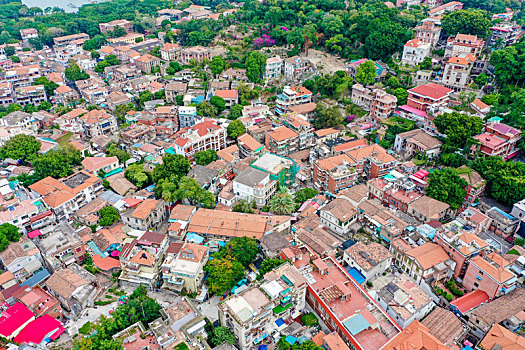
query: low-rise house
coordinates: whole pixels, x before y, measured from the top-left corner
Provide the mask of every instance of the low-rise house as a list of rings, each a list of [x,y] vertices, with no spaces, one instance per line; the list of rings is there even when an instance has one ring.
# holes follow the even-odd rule
[[[297,144],[297,150],[304,150],[311,147],[315,144],[314,133],[314,129],[313,125],[309,122],[307,117],[304,115],[296,113],[291,113],[283,116],[282,123],[292,130],[298,133],[299,138]]]
[[[430,160],[438,156],[439,156],[441,150],[442,142],[425,131],[421,129],[415,129],[410,131],[404,132],[396,135],[394,146],[394,150],[399,153],[404,155],[407,158],[412,158],[419,153],[425,154]]]
[[[119,27],[125,30],[128,34],[133,32],[133,26],[132,22],[129,21],[124,19],[117,19],[119,20],[114,20],[110,22],[104,23],[99,23],[99,28],[102,33],[106,35],[115,30],[116,27]]]
[[[418,65],[423,62],[425,58],[430,56],[430,52],[432,47],[431,43],[425,42],[417,38],[415,38],[410,40],[404,45],[402,57],[401,62],[403,64],[407,64],[413,66]]]
[[[468,87],[471,81],[470,77],[471,71],[476,60],[476,57],[471,54],[459,54],[449,58],[445,65],[443,74],[441,82],[445,86],[452,89],[457,92],[461,91]]]
[[[419,284],[431,280],[435,283],[447,279],[451,278],[455,263],[440,246],[432,242],[428,242],[422,245],[416,247],[412,247],[406,243],[403,239],[395,239],[390,246],[390,250],[394,257],[394,262],[395,266],[399,267],[415,280]]]
[[[242,199],[250,202],[254,201],[257,207],[261,208],[268,205],[270,198],[276,193],[278,181],[270,179],[270,174],[260,170],[249,167],[236,176],[233,181],[233,192],[237,199]]]
[[[485,213],[492,220],[490,225],[489,230],[502,237],[512,242],[514,239],[514,235],[520,227],[521,219],[516,218],[497,207],[493,207]]]
[[[36,275],[41,271],[44,270],[42,257],[40,252],[34,243],[25,236],[22,236],[18,242],[11,242],[7,248],[0,253],[0,260],[7,271],[11,272],[17,280],[23,282]]]
[[[185,65],[189,65],[193,59],[199,63],[203,61],[204,59],[211,60],[211,50],[208,48],[200,46],[195,46],[193,47],[184,48],[180,50],[180,62]]]
[[[277,95],[275,112],[279,115],[290,113],[292,112],[291,107],[312,102],[312,92],[302,86],[294,86],[290,87],[284,87],[282,94]]]
[[[168,217],[166,209],[166,204],[163,200],[145,199],[134,208],[132,208],[121,214],[122,221],[127,225],[134,229],[147,231],[152,229],[155,230],[160,228],[160,227]]]
[[[197,293],[200,291],[205,275],[203,268],[209,257],[209,248],[204,246],[192,243],[185,242],[183,243],[171,243],[166,251],[166,257],[162,265],[162,277],[164,281],[164,288],[172,289],[178,291],[184,289],[189,292]]]
[[[65,267],[75,263],[82,263],[84,260],[86,251],[86,247],[84,243],[77,234],[67,234],[60,230],[54,230],[39,237],[39,244],[44,260],[46,261],[46,265],[54,269],[60,266]]]
[[[346,188],[353,186],[360,174],[357,168],[357,163],[352,158],[345,154],[314,161],[313,168],[313,178],[314,186],[320,191],[327,191],[334,194]]]
[[[25,86],[14,89],[15,95],[16,103],[23,106],[30,104],[34,105],[38,105],[45,101],[47,101],[47,97],[45,89],[43,85],[34,85],[30,86]]]
[[[347,199],[341,198],[337,198],[324,206],[320,210],[320,219],[329,229],[340,235],[348,235],[350,232],[350,228],[357,218],[357,210]]]
[[[479,38],[475,35],[470,35],[462,34],[458,33],[455,37],[450,36],[446,43],[445,53],[445,57],[453,57],[462,54],[469,54],[478,58],[485,44],[482,38]]]
[[[180,53],[180,48],[178,44],[170,43],[166,42],[164,44],[160,50],[160,52],[162,60],[167,61],[178,61]]]
[[[387,277],[378,280],[374,283],[379,284],[384,279],[386,283],[374,288],[370,293],[380,305],[397,323],[402,329],[406,329],[412,322],[422,320],[435,306],[433,300],[422,287],[413,282],[408,275],[404,274],[389,281]]]
[[[182,155],[189,159],[189,160],[193,162],[195,153],[205,150],[212,149],[218,152],[226,147],[226,130],[218,125],[215,121],[210,120],[206,120],[190,127],[179,130],[174,136],[175,141],[173,145],[175,153]]]
[[[286,239],[282,234],[278,233],[271,233],[264,236],[260,239],[260,243],[261,249],[266,257],[273,259],[274,258],[278,258],[281,252],[284,248],[288,248],[292,246],[289,240]]]
[[[161,62],[160,58],[153,56],[149,54],[146,54],[141,56],[134,59],[134,61],[137,67],[138,68],[143,72],[148,74],[151,73],[152,69],[157,66],[159,66]]]
[[[372,242],[374,243],[364,244],[363,242],[359,242],[345,249],[343,255],[343,260],[347,266],[347,270],[354,270],[349,272],[353,277],[356,276],[361,278],[357,283],[362,283],[365,281],[372,281],[382,275],[392,264],[393,256],[385,247],[378,243]],[[358,271],[358,275],[354,273]]]
[[[35,316],[26,306],[19,302],[15,302],[11,307],[8,303],[0,316],[0,336],[9,340],[13,339],[21,333],[27,325],[29,325],[34,319],[35,321]]]
[[[74,315],[79,316],[87,308],[93,305],[94,300],[110,285],[110,280],[103,278],[98,278],[75,263],[68,267],[56,270],[46,282],[47,289],[51,295],[58,299],[63,308]]]
[[[300,79],[303,75],[311,70],[311,65],[310,61],[304,58],[298,56],[295,56],[284,59],[284,76],[289,79],[293,80],[294,79]]]
[[[501,123],[495,122],[485,124],[485,132],[473,138],[480,142],[479,151],[483,156],[498,156],[503,158],[504,160],[508,160],[516,156],[519,152],[517,145],[522,137],[521,132],[517,129]]]
[[[244,157],[248,157],[253,156],[253,157],[261,155],[264,150],[264,146],[247,133],[245,133],[237,138],[237,141],[239,149],[239,153]]]
[[[105,135],[112,135],[116,134],[118,130],[118,126],[116,117],[110,114],[103,110],[94,109],[85,114],[80,117],[80,122],[83,127],[84,131],[84,137],[87,139],[91,139],[96,136]]]
[[[87,157],[82,160],[82,164],[86,170],[92,174],[97,175],[102,171],[105,174],[109,173],[119,168],[119,162],[118,157],[114,156],[112,157]]]
[[[439,221],[444,219],[449,214],[450,210],[450,206],[447,204],[427,196],[422,196],[410,203],[408,207],[408,213],[419,220],[425,223],[430,221],[435,220]]]
[[[446,350],[451,349],[444,345],[437,337],[432,334],[430,329],[419,322],[416,320],[390,340],[382,349],[386,350],[409,349],[409,348],[416,349],[428,349],[428,348],[440,350]]]
[[[433,47],[438,43],[441,33],[441,29],[440,22],[432,19],[428,18],[423,20],[421,24],[417,26],[413,29],[415,38],[423,42],[428,43]]]
[[[491,106],[487,104],[486,104],[478,98],[476,98],[470,105],[470,107],[476,111],[479,116],[483,117],[489,113],[491,108]]]
[[[176,96],[185,94],[187,90],[187,83],[167,83],[165,86],[166,102],[171,103],[175,103],[176,101]]]
[[[497,348],[506,349],[518,349],[525,348],[525,338],[498,324],[494,324],[490,330],[487,333],[479,345],[484,349],[493,349]]]
[[[234,105],[239,103],[238,91],[236,90],[232,90],[228,89],[226,90],[217,90],[215,94],[215,96],[221,97],[225,102],[225,104],[226,108],[230,108]]]
[[[58,300],[40,287],[30,287],[26,286],[16,291],[13,296],[35,314],[36,317],[40,317],[44,315],[48,315],[53,318],[60,319],[63,317],[63,310]]]
[[[299,134],[293,130],[285,126],[281,126],[267,133],[265,140],[265,144],[269,151],[275,154],[280,155],[287,155],[294,152],[298,149],[299,143]]]
[[[463,285],[469,290],[483,290],[492,299],[510,292],[517,287],[517,279],[514,273],[509,269],[511,264],[500,255],[494,252],[489,254],[484,257],[478,256],[472,258],[463,278]]]
[[[277,78],[281,76],[283,71],[283,60],[280,56],[276,56],[267,59],[265,68],[264,79],[268,80]]]

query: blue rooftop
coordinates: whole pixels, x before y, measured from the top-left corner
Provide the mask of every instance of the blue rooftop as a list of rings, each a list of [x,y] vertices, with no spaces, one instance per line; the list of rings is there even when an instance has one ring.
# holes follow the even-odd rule
[[[34,274],[34,275],[22,283],[21,286],[24,287],[26,286],[33,287],[37,285],[45,279],[50,276],[50,273],[45,269],[43,269]]]
[[[352,335],[355,335],[366,329],[370,327],[370,325],[368,321],[360,314],[357,315],[348,320],[343,323],[344,325]]]
[[[198,244],[202,244],[204,241],[204,237],[192,232],[188,232],[186,236],[186,241]]]

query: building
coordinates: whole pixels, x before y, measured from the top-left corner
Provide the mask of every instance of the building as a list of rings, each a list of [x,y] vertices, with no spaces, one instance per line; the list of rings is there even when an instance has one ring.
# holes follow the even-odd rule
[[[16,103],[22,106],[26,105],[31,104],[36,106],[47,100],[47,96],[43,85],[33,85],[31,86],[26,86],[20,87],[15,89],[15,95]]]
[[[284,59],[284,75],[286,78],[291,80],[296,79],[300,79],[303,75],[311,70],[311,66],[310,61],[304,58],[298,56],[295,56]]]
[[[283,69],[283,60],[280,56],[277,56],[266,59],[266,63],[264,77],[265,80],[269,80],[278,78],[282,75]]]
[[[0,317],[0,336],[10,340],[14,338],[23,331],[24,328],[34,320],[35,320],[35,316],[26,306],[19,302],[17,302],[10,306],[8,304],[5,310],[1,310],[3,311]]]
[[[498,348],[503,350],[512,349],[518,349],[525,348],[525,338],[498,324],[494,324],[490,330],[487,333],[479,345],[484,349],[493,349]]]
[[[352,60],[351,62],[349,62],[345,63],[345,70],[350,77],[355,78],[357,71],[358,67],[365,62],[369,60],[365,58],[361,59]],[[374,63],[376,67],[376,80],[383,78],[386,74],[387,69],[386,66],[383,66],[377,62],[374,62]]]
[[[285,87],[282,93],[277,95],[275,112],[279,115],[286,114],[292,112],[291,107],[312,102],[312,92],[305,88],[301,86],[293,86],[291,87]]]
[[[178,115],[179,127],[182,128],[190,128],[195,125],[196,120],[197,116],[197,112],[196,107],[190,106],[191,107],[181,106],[178,109]]]
[[[379,121],[387,118],[394,112],[397,105],[397,98],[381,89],[376,88],[372,89],[367,88],[360,84],[357,83],[352,86],[352,102],[367,111],[370,111],[370,116],[378,120]]]
[[[255,157],[261,155],[264,150],[265,150],[264,146],[247,133],[245,133],[237,138],[237,141],[240,155],[244,158],[252,156]]]
[[[4,71],[4,79],[12,84],[13,89],[16,89],[20,87],[30,86],[33,85],[36,79],[42,76],[41,69],[40,65],[32,64],[34,65],[17,66],[9,68]]]
[[[285,156],[298,150],[299,144],[299,134],[295,131],[285,126],[281,126],[266,133],[265,144],[268,150],[273,153],[281,156]]]
[[[376,280],[374,284],[379,286],[374,286],[370,294],[379,304],[396,322],[402,329],[406,329],[412,322],[421,320],[436,306],[432,299],[422,287],[418,285],[406,274],[403,274],[398,277],[392,278],[384,277]]]
[[[492,299],[510,292],[517,287],[517,279],[514,273],[509,270],[511,263],[495,252],[482,257],[476,256],[472,258],[463,278],[463,285],[469,290],[482,290]]]
[[[518,231],[521,222],[520,219],[516,218],[500,209],[497,207],[491,207],[485,214],[492,220],[490,225],[489,230],[513,243],[515,233]]]
[[[203,269],[209,257],[209,248],[204,246],[186,242],[182,243],[171,243],[167,249],[165,259],[161,266],[162,272],[162,277],[164,281],[164,288],[180,291],[184,289],[189,292],[198,293],[201,289],[205,274]]]
[[[425,131],[421,129],[415,129],[410,131],[404,132],[396,135],[393,149],[398,153],[403,155],[405,158],[410,159],[420,153],[425,155],[429,160],[439,156],[441,150],[442,142]]]
[[[20,29],[20,33],[21,37],[24,42],[28,43],[30,39],[35,39],[39,37],[38,32],[35,28],[26,28],[24,29]]]
[[[415,280],[419,284],[429,281],[435,283],[452,277],[452,272],[455,267],[455,263],[447,254],[444,249],[435,243],[429,242],[419,246],[413,247],[402,239],[395,239],[390,246],[390,250],[394,257],[394,265],[400,268]]]
[[[201,63],[204,59],[211,60],[211,53],[210,49],[205,47],[199,46],[193,46],[195,47],[182,48],[180,51],[180,62],[184,65],[189,65],[193,59],[199,63]]]
[[[486,185],[486,181],[481,177],[481,175],[472,169],[465,165],[463,165],[456,170],[459,176],[467,182],[467,186],[464,188],[467,192],[465,196],[465,201],[464,206],[466,207],[471,205],[475,203],[478,199],[484,195]]]
[[[449,210],[450,206],[447,204],[427,196],[422,196],[410,203],[408,207],[408,213],[417,219],[425,223],[430,221],[435,220],[439,221],[444,219],[449,214]]]
[[[313,166],[313,178],[314,186],[320,191],[327,191],[334,194],[346,188],[353,186],[358,179],[360,174],[357,168],[357,163],[352,158],[345,154],[335,156],[323,159],[315,160]]]
[[[49,293],[58,300],[64,309],[76,316],[79,316],[87,308],[93,305],[94,301],[100,292],[104,290],[103,286],[95,276],[75,263],[68,267],[56,270],[46,282],[45,284]]]
[[[43,266],[43,260],[39,250],[33,242],[23,235],[18,242],[11,242],[6,249],[0,252],[0,261],[7,271],[11,272],[14,277],[19,281],[23,282],[36,275],[41,271],[45,270]]]
[[[256,206],[260,208],[268,205],[270,199],[276,191],[278,182],[270,178],[270,174],[260,170],[249,167],[236,176],[233,181],[233,191],[236,199],[242,199],[250,202],[255,202]]]
[[[507,23],[494,26],[490,28],[491,33],[487,41],[487,46],[492,47],[499,48],[506,47],[513,44],[523,35],[523,31],[520,25]]]
[[[470,76],[471,70],[474,64],[476,57],[470,54],[460,54],[449,58],[445,65],[441,83],[442,82],[443,85],[456,91],[461,91],[469,85],[471,81]]]
[[[195,153],[206,150],[211,149],[218,151],[226,148],[226,130],[218,125],[214,120],[205,120],[188,128],[183,128],[175,134],[175,140],[172,146],[176,154],[183,155],[191,161],[193,161]]]
[[[29,187],[35,196],[40,196],[47,205],[54,213],[58,219],[68,218],[72,216],[77,210],[97,197],[99,193],[103,190],[102,180],[97,177],[83,170],[68,177],[59,180],[49,177],[43,179],[33,184]]]
[[[74,34],[66,36],[57,37],[53,38],[53,41],[55,45],[60,47],[68,45],[78,40],[82,40],[85,41],[90,39],[89,35],[84,33],[77,33],[79,34]]]
[[[299,316],[305,308],[305,299],[307,284],[306,278],[291,263],[285,263],[265,275],[262,283],[251,287],[241,292],[233,294],[222,303],[218,305],[219,313],[219,318],[221,325],[230,328],[236,336],[240,349],[251,349],[264,341],[264,344],[271,344],[280,338],[272,336],[293,322],[293,318]]]
[[[375,178],[382,177],[386,175],[397,166],[398,161],[383,148],[377,144],[367,146],[351,150],[345,153],[354,161],[352,162],[356,164],[356,168],[360,175],[369,178]]]
[[[124,223],[134,229],[146,231],[151,229],[155,230],[159,229],[164,222],[169,218],[166,209],[166,204],[163,200],[145,199],[134,208],[132,208],[121,214],[121,218]]]
[[[160,50],[160,52],[162,60],[167,61],[178,61],[179,59],[180,52],[180,48],[178,44],[175,44],[166,42],[164,44]]]
[[[421,85],[414,88],[408,90],[408,96],[407,105],[421,111],[426,111],[430,108],[437,108],[441,106],[446,106],[450,100],[449,95],[454,91],[451,89],[435,83],[430,83],[425,85]]]
[[[330,229],[340,235],[347,236],[350,232],[350,227],[357,219],[357,210],[346,198],[336,198],[324,206],[319,211],[319,215],[322,223]]]
[[[382,275],[385,271],[391,267],[393,260],[392,254],[381,244],[373,242],[365,245],[362,241],[357,243],[345,249],[343,253],[343,262],[345,263],[350,274],[355,278],[354,275],[362,279],[357,281],[362,284],[365,281],[372,281]]]
[[[404,45],[401,63],[409,65],[414,66],[418,65],[423,62],[425,58],[430,56],[430,52],[432,47],[431,43],[423,41],[419,39],[415,38],[410,40]]]
[[[80,117],[80,122],[84,130],[84,135],[86,139],[91,139],[96,136],[105,135],[109,134],[110,135],[116,134],[118,130],[118,126],[116,117],[110,114],[103,110],[94,109]]]
[[[415,38],[425,43],[430,44],[432,48],[438,43],[441,33],[441,29],[440,22],[429,18],[422,21],[422,23],[413,29],[415,36]]]
[[[115,30],[116,27],[119,27],[125,30],[126,33],[128,34],[133,32],[133,26],[132,22],[129,21],[124,19],[118,19],[120,20],[115,20],[110,22],[104,23],[100,23],[99,26],[100,31],[104,34],[107,35],[111,32]]]
[[[111,173],[119,168],[119,162],[118,157],[114,156],[112,157],[87,157],[83,159],[81,163],[87,171],[93,174],[98,176],[101,171],[105,174]]]
[[[451,349],[447,346],[446,346],[435,336],[431,333],[430,329],[416,320],[410,324],[407,328],[402,331],[395,337],[388,342],[382,349],[387,350],[410,349],[424,349],[447,350]]]
[[[482,156],[497,156],[501,157],[505,160],[508,160],[514,157],[519,153],[518,144],[522,137],[521,132],[517,129],[501,123],[496,122],[492,122],[485,125],[485,132],[474,137],[474,138],[480,142],[479,151]]]
[[[142,285],[148,288],[154,288],[158,287],[162,274],[161,268],[165,253],[167,249],[169,240],[167,235],[149,231],[143,234],[139,239],[135,239],[131,242],[125,244],[120,252],[119,257],[121,264],[122,272],[119,278],[120,283],[133,286]]]
[[[280,186],[288,186],[294,183],[296,175],[299,173],[300,167],[294,160],[270,153],[266,153],[250,164],[251,167],[270,174],[270,179],[278,181]]]
[[[146,54],[135,58],[135,65],[143,72],[147,74],[151,73],[151,72],[154,67],[159,66],[161,62],[159,58],[149,54]]]
[[[225,102],[225,104],[226,108],[230,108],[239,102],[238,91],[236,90],[227,89],[225,90],[217,90],[215,94],[215,96],[221,97]]]
[[[449,37],[446,44],[445,53],[445,57],[452,57],[464,54],[466,55],[469,54],[475,57],[479,57],[483,48],[485,44],[482,38],[479,38],[475,35],[470,35],[462,34],[458,33],[455,37]]]

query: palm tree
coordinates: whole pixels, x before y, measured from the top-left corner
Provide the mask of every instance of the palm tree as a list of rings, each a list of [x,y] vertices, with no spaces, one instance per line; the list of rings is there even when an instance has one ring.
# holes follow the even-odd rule
[[[270,211],[276,214],[289,214],[295,211],[296,205],[294,198],[286,188],[277,192],[270,200]]]

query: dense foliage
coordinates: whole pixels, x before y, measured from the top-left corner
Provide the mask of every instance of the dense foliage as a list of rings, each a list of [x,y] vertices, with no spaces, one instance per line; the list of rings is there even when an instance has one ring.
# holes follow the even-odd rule
[[[200,151],[195,154],[195,163],[199,165],[205,166],[209,164],[217,159],[217,154],[215,150],[212,149],[204,151]]]
[[[457,174],[455,170],[450,168],[443,168],[445,169],[435,171],[430,174],[428,182],[428,186],[424,193],[430,197],[450,205],[451,209],[456,210],[461,206],[464,201],[466,193],[465,187],[467,186],[467,182]]]
[[[119,221],[120,217],[118,210],[112,206],[107,206],[99,210],[99,225],[104,227],[113,225],[115,222]]]
[[[446,135],[446,144],[452,147],[459,148],[461,149],[472,143],[472,137],[480,133],[483,129],[483,120],[476,116],[472,116],[456,112],[445,113],[436,117],[433,121],[439,132]]]
[[[8,140],[0,149],[0,159],[4,159],[9,158],[16,160],[24,160],[28,157],[36,154],[40,149],[41,143],[35,137],[23,134],[19,134]]]
[[[4,250],[8,247],[11,242],[16,242],[20,240],[21,234],[16,226],[13,225],[9,223],[5,223],[1,225],[0,226],[0,251]]]

